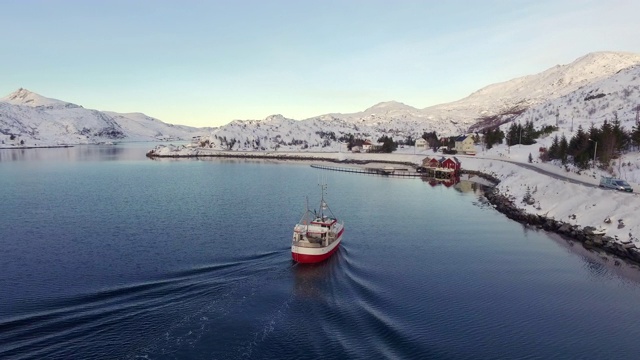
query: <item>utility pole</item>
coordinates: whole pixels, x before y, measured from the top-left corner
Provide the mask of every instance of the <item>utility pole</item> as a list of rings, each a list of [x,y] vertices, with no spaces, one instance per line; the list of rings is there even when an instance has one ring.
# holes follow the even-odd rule
[[[573,133],[573,121],[574,119],[572,115],[571,128],[571,133]]]

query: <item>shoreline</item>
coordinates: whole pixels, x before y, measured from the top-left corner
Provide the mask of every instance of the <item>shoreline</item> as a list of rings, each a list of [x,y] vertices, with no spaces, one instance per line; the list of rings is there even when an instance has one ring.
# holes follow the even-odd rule
[[[484,196],[494,209],[503,214],[508,218],[525,225],[534,227],[560,236],[567,240],[577,241],[588,251],[600,251],[640,266],[640,251],[631,240],[621,241],[616,238],[602,234],[594,234],[596,227],[592,226],[582,226],[563,221],[557,220],[553,217],[526,212],[524,209],[519,208],[508,194],[500,192],[498,186],[501,181],[497,176],[478,170],[461,169],[461,174],[477,175],[493,184],[484,192]],[[388,159],[339,159],[334,157],[307,155],[293,155],[289,153],[271,153],[267,152],[255,153],[248,152],[234,153],[227,151],[218,151],[214,153],[206,150],[202,152],[192,148],[189,154],[159,154],[152,150],[145,155],[150,159],[171,158],[176,159],[185,158],[229,158],[287,160],[292,161],[319,161],[332,163],[365,165],[371,163],[395,164],[408,166],[415,168],[420,165],[410,161],[396,161]]]
[[[34,149],[38,149],[59,148],[70,148],[75,146],[73,145],[50,145],[46,146],[22,146],[4,147],[0,147],[0,150],[15,150]]]
[[[321,157],[309,155],[304,156],[281,154],[264,153],[256,154],[245,153],[233,154],[228,152],[195,154],[172,154],[174,155],[157,154],[152,150],[148,152],[145,156],[153,160],[160,158],[171,158],[175,159],[184,158],[230,158],[253,159],[257,159],[301,161],[319,161],[342,164],[351,164],[364,165],[372,163],[379,163],[403,165],[407,166],[416,167],[415,163],[406,161],[378,160],[339,159],[328,157]]]
[[[557,220],[551,217],[527,213],[523,210],[518,208],[509,197],[499,192],[495,186],[483,194],[488,201],[497,211],[503,214],[508,218],[522,224],[532,226],[561,236],[581,243],[586,250],[598,250],[615,256],[624,260],[630,261],[637,265],[640,265],[640,251],[631,240],[623,241],[616,241],[614,237],[594,233],[597,229],[592,226],[581,226],[562,221]]]

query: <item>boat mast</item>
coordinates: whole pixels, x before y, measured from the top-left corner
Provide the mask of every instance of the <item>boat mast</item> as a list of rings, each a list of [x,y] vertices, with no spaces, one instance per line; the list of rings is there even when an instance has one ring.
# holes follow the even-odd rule
[[[320,212],[320,218],[323,219],[324,217],[324,211],[327,207],[327,205],[325,201],[324,202],[324,197],[327,187],[327,182],[323,180],[318,184],[321,188],[321,193]]]

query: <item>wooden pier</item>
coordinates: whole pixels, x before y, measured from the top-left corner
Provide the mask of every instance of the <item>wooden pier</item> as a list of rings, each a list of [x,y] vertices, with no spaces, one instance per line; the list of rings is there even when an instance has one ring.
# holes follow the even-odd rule
[[[440,168],[426,168],[426,172],[418,173],[413,168],[407,169],[367,168],[362,168],[346,167],[312,164],[311,167],[314,168],[326,170],[346,172],[363,174],[399,177],[410,177],[414,178],[419,177],[424,177],[448,179],[455,175],[453,170]]]

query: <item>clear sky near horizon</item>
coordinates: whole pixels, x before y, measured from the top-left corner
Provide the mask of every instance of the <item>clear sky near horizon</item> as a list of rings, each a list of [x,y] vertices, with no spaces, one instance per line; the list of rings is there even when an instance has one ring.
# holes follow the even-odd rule
[[[275,113],[299,120],[322,114],[359,112],[382,101],[399,101],[418,108],[458,100],[486,85],[540,72],[558,64],[566,64],[592,51],[640,52],[640,1],[550,0],[439,1],[377,0],[304,1],[292,0],[165,1],[161,0],[92,1],[76,0],[6,0],[0,12],[1,45],[0,68],[0,98],[22,87],[44,96],[78,104],[88,108],[121,112],[141,112],[169,123],[199,126],[219,126],[236,119],[262,119]]]

